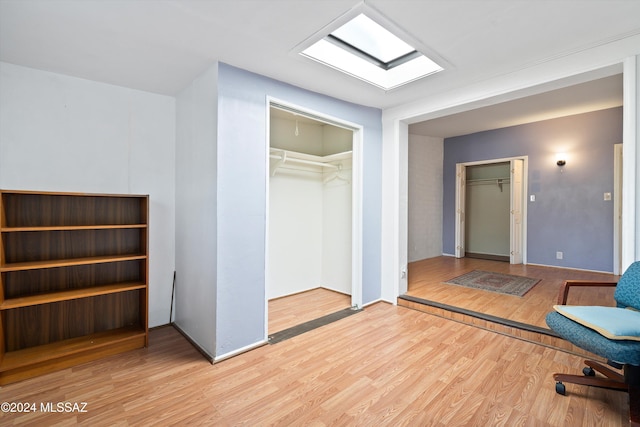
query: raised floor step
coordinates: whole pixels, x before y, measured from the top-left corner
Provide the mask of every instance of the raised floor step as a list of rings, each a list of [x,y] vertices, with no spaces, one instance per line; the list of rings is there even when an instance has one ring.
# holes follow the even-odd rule
[[[542,345],[591,359],[602,360],[602,358],[577,347],[560,337],[551,330],[486,314],[444,304],[408,295],[398,296],[397,304],[401,306],[452,320],[526,341]]]

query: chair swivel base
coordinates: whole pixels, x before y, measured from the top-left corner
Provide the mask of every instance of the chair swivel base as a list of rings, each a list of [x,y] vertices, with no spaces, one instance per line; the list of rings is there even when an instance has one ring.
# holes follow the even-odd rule
[[[553,376],[556,381],[556,392],[562,395],[566,395],[566,389],[563,382],[590,386],[620,391],[624,391],[629,393],[629,418],[631,427],[640,427],[640,367],[628,365],[624,365],[624,375],[614,371],[598,362],[588,360],[583,361],[588,366],[583,369],[583,375],[576,375],[555,373]],[[605,376],[595,377],[596,371]]]
[[[577,375],[556,373],[553,376],[556,381],[556,393],[566,395],[566,389],[563,382],[590,386],[615,390],[624,391],[628,391],[629,386],[625,381],[624,375],[618,373],[596,361],[588,360],[583,361],[587,367],[583,369],[583,375]],[[606,377],[595,377],[595,370]]]

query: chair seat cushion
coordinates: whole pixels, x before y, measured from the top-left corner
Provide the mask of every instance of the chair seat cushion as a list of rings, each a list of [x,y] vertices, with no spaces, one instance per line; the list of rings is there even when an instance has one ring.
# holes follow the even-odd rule
[[[573,344],[590,352],[610,360],[623,364],[628,364],[640,366],[640,341],[626,340],[611,340],[592,329],[582,325],[566,317],[555,311],[551,311],[546,317],[546,322],[548,326],[560,336]]]
[[[640,341],[640,311],[623,308],[598,306],[585,306],[555,305],[553,308],[562,315],[572,320],[596,331],[607,338],[614,340],[631,340]]]

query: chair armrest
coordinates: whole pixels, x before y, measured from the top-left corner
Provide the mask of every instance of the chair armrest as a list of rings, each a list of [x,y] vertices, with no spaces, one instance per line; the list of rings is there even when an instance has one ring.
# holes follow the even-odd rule
[[[563,283],[560,289],[558,300],[558,305],[565,305],[567,300],[568,294],[571,287],[615,287],[617,284],[617,282],[591,281],[572,280],[568,280]]]

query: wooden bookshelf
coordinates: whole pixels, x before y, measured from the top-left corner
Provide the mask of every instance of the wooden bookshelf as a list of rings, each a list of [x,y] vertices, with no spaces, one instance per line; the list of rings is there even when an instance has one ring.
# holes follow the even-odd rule
[[[91,265],[95,264],[116,262],[130,260],[145,259],[146,255],[135,254],[137,255],[115,256],[117,255],[79,258],[59,259],[55,260],[22,262],[8,263],[1,267],[0,268],[0,272],[19,271],[34,269],[53,268],[80,265]]]
[[[36,294],[18,298],[5,299],[0,306],[0,310],[5,310],[36,305],[82,298],[86,298],[101,295],[105,295],[113,293],[118,293],[127,291],[145,289],[146,283],[124,283],[122,284],[116,284],[76,289],[51,293]]]
[[[134,195],[71,193],[0,190],[0,385],[20,380],[113,354],[148,345],[148,196]]]
[[[85,230],[112,229],[140,228],[146,228],[146,224],[128,224],[124,225],[97,225],[93,226],[89,225],[79,226],[61,226],[51,227],[53,226],[45,227],[7,227],[0,229],[1,232],[6,232],[39,231],[56,231]]]

